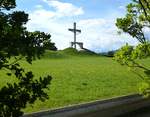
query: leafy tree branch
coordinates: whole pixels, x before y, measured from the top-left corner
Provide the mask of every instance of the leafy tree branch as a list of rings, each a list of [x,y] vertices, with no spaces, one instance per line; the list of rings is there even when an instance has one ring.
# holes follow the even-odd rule
[[[37,31],[33,32],[28,32],[25,26],[25,25],[28,21],[28,13],[27,15],[24,11],[20,11],[8,12],[12,9],[16,7],[16,1],[14,0],[0,0],[0,70],[5,69],[7,69],[7,73],[5,73],[9,76],[13,76],[12,75],[16,78],[16,82],[14,83],[8,83],[3,87],[0,90],[0,116],[3,117],[18,117],[22,115],[23,114],[22,110],[24,107],[25,109],[27,104],[32,104],[38,99],[42,101],[43,101],[48,98],[48,94],[47,94],[45,89],[49,90],[49,85],[51,81],[52,77],[49,75],[42,78],[42,77],[34,79],[34,75],[33,75],[32,71],[25,72],[25,70],[19,63],[20,60],[24,58],[30,65],[34,59],[39,58],[42,56],[45,50],[45,45],[51,45],[54,49],[55,45],[55,44],[51,42],[51,38],[50,40],[51,35],[46,33]]]

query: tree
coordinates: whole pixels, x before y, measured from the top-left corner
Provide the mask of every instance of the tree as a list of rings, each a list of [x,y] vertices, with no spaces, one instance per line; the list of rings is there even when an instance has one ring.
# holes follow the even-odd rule
[[[18,117],[22,115],[24,113],[20,110],[24,108],[25,108],[28,103],[32,104],[38,99],[42,101],[43,101],[48,98],[48,96],[45,89],[48,89],[48,87],[52,78],[49,75],[42,78],[42,77],[34,79],[34,75],[33,75],[32,71],[25,72],[25,69],[19,64],[19,60],[24,59],[30,64],[32,64],[32,60],[33,60],[40,57],[44,52],[45,48],[41,45],[46,42],[52,43],[50,41],[50,35],[43,32],[35,31],[37,32],[31,32],[27,31],[25,26],[23,26],[27,23],[28,19],[28,13],[27,15],[24,11],[20,11],[8,12],[12,9],[16,7],[16,3],[15,0],[0,0],[0,70],[4,70],[7,71],[7,75],[16,77],[17,81],[14,83],[8,83],[3,87],[0,90],[0,116],[3,117]]]
[[[146,37],[144,30],[146,28],[150,28],[150,0],[134,0],[128,5],[127,6],[127,12],[125,17],[123,18],[118,18],[116,24],[117,27],[124,32],[129,34],[130,35],[134,38],[136,38],[139,42],[139,44],[138,45],[134,47],[127,44],[120,49],[115,55],[115,60],[116,60],[123,65],[125,65],[131,68],[131,70],[141,78],[143,82],[142,82],[140,87],[139,90],[144,96],[150,96],[150,69],[145,66],[139,62],[139,59],[144,59],[150,57],[150,44],[149,37]]]
[[[107,53],[107,57],[114,57],[114,55],[116,51],[115,50],[113,51],[108,51]]]
[[[44,48],[48,50],[58,51],[57,50],[57,46],[56,48],[55,43],[51,43],[47,42],[44,44]]]
[[[33,35],[36,39],[34,40],[37,41],[38,45],[36,45],[36,46],[44,48],[44,49],[56,51],[57,49],[55,45],[55,43],[52,43],[50,37],[51,39],[51,35],[49,34],[43,33],[45,32],[35,31],[33,34]]]
[[[47,39],[49,40],[44,41],[43,43],[43,47],[48,50],[58,51],[57,50],[57,49],[54,42],[53,44],[51,41],[52,40]],[[51,35],[50,35],[46,35],[49,36],[50,39]],[[45,35],[44,33],[43,35]]]

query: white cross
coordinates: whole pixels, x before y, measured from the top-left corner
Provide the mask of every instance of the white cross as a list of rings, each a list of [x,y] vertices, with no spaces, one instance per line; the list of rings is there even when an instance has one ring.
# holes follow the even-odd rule
[[[74,28],[72,29],[67,29],[70,31],[74,33],[74,47],[76,50],[76,42],[77,44],[76,40],[76,36],[77,32],[81,33],[81,30],[77,29],[76,28],[76,22],[74,22]]]

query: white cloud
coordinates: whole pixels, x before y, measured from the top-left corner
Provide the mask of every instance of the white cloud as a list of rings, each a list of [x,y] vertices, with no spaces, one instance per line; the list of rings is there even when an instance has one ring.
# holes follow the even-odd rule
[[[47,21],[50,20],[55,17],[56,15],[54,12],[48,11],[44,9],[38,9],[31,13],[30,16],[29,16],[31,20],[34,21],[36,23],[37,22],[37,23],[42,23],[42,21]],[[43,20],[41,21],[41,20]],[[40,22],[39,21],[40,21]]]
[[[72,22],[70,23],[68,23],[65,19],[65,22],[61,22],[61,18],[71,17],[81,15],[84,13],[83,9],[80,7],[78,7],[70,3],[65,3],[54,0],[42,0],[45,2],[51,7],[55,8],[55,10],[46,10],[40,5],[36,5],[35,8],[36,8],[35,10],[30,12],[29,15],[29,19],[30,19],[27,25],[27,28],[31,31],[38,30],[48,32],[52,35],[52,41],[54,41],[58,47],[59,49],[63,49],[64,47],[68,47],[69,45],[69,41],[70,43],[72,39],[72,35],[69,31],[68,33],[68,28],[72,26]]]
[[[126,7],[124,6],[119,6],[118,8],[122,10],[126,10]]]
[[[105,25],[106,24],[106,20],[100,18],[98,19],[88,19],[79,21],[79,25],[82,25],[87,27],[91,27],[97,25]]]
[[[137,41],[133,39],[128,35],[126,34],[118,35],[117,31],[117,27],[115,25],[115,21],[111,19],[104,19],[101,18],[97,19],[91,19],[83,20],[79,21],[80,28],[83,30],[81,36],[78,37],[84,42],[85,47],[86,47],[97,52],[103,51],[107,51],[114,50],[119,48],[126,43],[129,43],[133,45],[137,44]]]
[[[56,12],[59,17],[66,16],[83,15],[84,13],[84,12],[82,8],[83,7],[78,7],[70,3],[66,3],[54,0],[42,0],[45,2],[51,7],[53,7],[56,11]]]
[[[143,30],[144,34],[145,34],[145,38],[149,40],[150,40],[150,28],[149,27],[145,27]]]
[[[44,7],[41,5],[36,5],[35,8],[40,9]]]
[[[56,11],[53,11],[47,10],[40,6],[30,13],[29,16],[30,19],[27,25],[28,29],[32,31],[37,30],[38,30],[50,33],[52,36],[51,38],[53,42],[55,42],[58,49],[62,49],[66,48],[70,46],[69,43],[74,40],[73,39],[73,34],[67,30],[69,29],[67,28],[72,28],[73,26],[72,17],[67,17],[67,16],[83,14],[81,13],[80,12],[81,7],[79,8],[69,3],[64,3],[52,0],[53,1],[43,0],[49,4],[49,6],[55,7]],[[117,49],[126,43],[135,44],[137,44],[137,40],[131,39],[131,37],[126,34],[118,35],[117,33],[117,29],[115,25],[115,18],[104,19],[104,18],[95,18],[91,19],[75,19],[78,20],[77,24],[77,28],[82,30],[82,33],[77,36],[77,41],[82,42],[84,43],[84,47],[92,50],[97,52],[106,51]],[[66,20],[62,20],[63,16]],[[70,11],[66,11],[67,8]],[[65,6],[64,7],[64,8],[61,7]],[[67,20],[70,19],[72,20]]]
[[[64,49],[62,48],[70,46],[69,45],[69,41],[70,43],[69,39],[71,39],[71,32],[70,34],[70,38],[69,38],[68,34],[67,36],[68,32],[67,28],[73,26],[71,25],[70,25],[66,22],[59,22],[57,18],[56,19],[56,14],[54,12],[43,9],[36,9],[36,10],[29,14],[29,19],[30,19],[28,23],[27,22],[27,26],[28,30],[33,31],[38,30],[46,32],[51,34],[52,36],[52,41],[56,43],[56,47],[57,45],[59,49]]]

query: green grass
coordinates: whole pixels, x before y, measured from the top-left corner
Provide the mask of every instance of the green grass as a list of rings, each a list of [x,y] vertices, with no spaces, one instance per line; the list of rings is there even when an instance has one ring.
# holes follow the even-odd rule
[[[111,58],[103,57],[98,55],[92,54],[93,55],[82,52],[82,53],[75,52],[71,50],[64,51],[54,52],[47,51],[42,59],[34,61],[33,62],[32,66],[23,61],[21,63],[28,71],[32,70],[35,75],[35,77],[44,76],[50,74],[53,78],[50,86],[50,90],[46,92],[50,95],[48,100],[44,102],[37,101],[31,108],[30,104],[25,111],[26,112],[32,112],[39,111],[47,109],[60,107],[86,102],[102,99],[111,98],[113,97],[125,95],[138,92],[138,88],[137,84],[141,81],[140,80],[137,76],[130,72],[130,71],[127,67],[123,66],[120,65]],[[6,79],[2,79],[0,83],[1,85],[6,83],[8,80],[6,77]],[[144,61],[149,64],[149,59]],[[9,77],[9,81],[13,82],[13,77],[11,81]],[[4,73],[0,73],[1,76]]]

